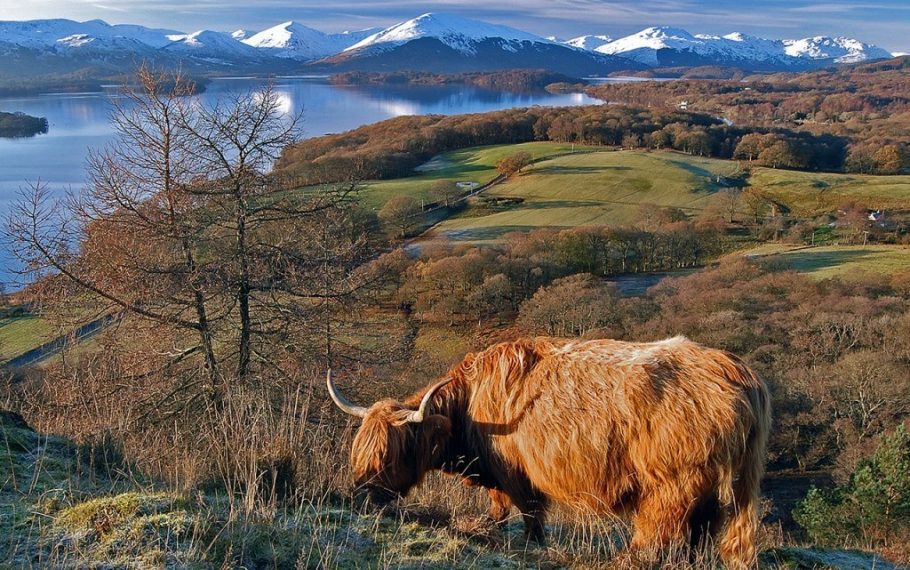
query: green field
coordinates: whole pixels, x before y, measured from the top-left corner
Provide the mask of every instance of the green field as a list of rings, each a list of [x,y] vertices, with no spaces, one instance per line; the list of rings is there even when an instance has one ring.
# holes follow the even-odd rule
[[[837,277],[848,279],[868,277],[870,274],[889,275],[899,270],[910,269],[910,247],[904,246],[873,245],[805,247],[799,248],[777,244],[769,244],[737,254],[769,260],[779,260],[801,273],[805,273],[815,278],[822,279]]]
[[[579,152],[586,152],[595,148],[563,143],[535,142],[512,145],[500,145],[484,147],[477,147],[445,153],[434,158],[419,169],[420,174],[406,178],[367,182],[364,186],[362,202],[369,207],[380,209],[391,197],[399,195],[409,195],[419,200],[430,201],[429,195],[430,188],[434,181],[443,180],[454,182],[474,182],[482,185],[497,177],[496,162],[509,155],[518,152],[528,152],[535,160],[542,157]]]
[[[737,170],[737,164],[730,161],[686,156],[675,153],[653,153],[629,151],[567,155],[539,162],[522,174],[485,192],[483,196],[524,199],[522,203],[505,210],[482,215],[464,215],[444,221],[432,230],[433,235],[461,241],[480,242],[493,240],[510,231],[524,231],[541,227],[567,228],[590,225],[610,225],[627,224],[634,220],[641,204],[678,207],[691,214],[697,214],[705,207],[712,194],[720,188],[715,182],[717,176],[733,175]]]
[[[0,362],[19,355],[37,346],[54,338],[57,334],[53,326],[46,320],[33,315],[25,315],[21,316],[0,318]]]
[[[749,184],[790,207],[793,214],[799,216],[813,215],[831,211],[848,202],[855,201],[869,208],[876,209],[910,209],[910,176],[882,176],[847,174],[805,172],[765,168],[754,168],[749,180]]]

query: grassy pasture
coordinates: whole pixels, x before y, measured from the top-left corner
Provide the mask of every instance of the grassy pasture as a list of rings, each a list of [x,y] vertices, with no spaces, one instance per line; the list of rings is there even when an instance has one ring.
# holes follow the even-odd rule
[[[392,197],[399,195],[408,195],[420,200],[430,201],[429,193],[432,183],[439,180],[455,182],[474,182],[482,185],[497,177],[496,162],[509,155],[519,152],[528,152],[535,160],[543,157],[591,150],[595,148],[563,143],[541,142],[535,142],[512,145],[499,145],[464,149],[441,154],[419,168],[419,174],[405,178],[367,182],[361,197],[366,206],[379,209]]]
[[[810,248],[796,248],[779,244],[769,244],[737,254],[761,258],[765,260],[779,260],[797,271],[818,279],[824,279],[837,277],[846,279],[867,277],[871,275],[890,275],[899,270],[910,268],[910,247],[885,245],[826,246]]]
[[[0,318],[0,363],[19,355],[43,343],[53,339],[58,333],[49,321],[33,314],[22,314],[24,315],[11,316]]]
[[[717,176],[732,175],[738,170],[735,162],[687,156],[674,153],[653,153],[633,151],[619,151],[561,156],[539,162],[522,174],[485,192],[485,197],[520,198],[524,201],[506,210],[478,216],[467,214],[444,221],[433,230],[434,235],[462,241],[477,242],[494,241],[509,231],[525,231],[541,227],[567,228],[591,225],[620,225],[634,220],[641,204],[678,207],[691,214],[697,214],[720,187],[715,182]]]
[[[910,209],[910,175],[888,176],[807,172],[755,167],[750,178],[750,185],[761,190],[770,196],[789,206],[793,214],[799,216],[809,216],[832,211],[847,202],[854,201],[873,209]]]

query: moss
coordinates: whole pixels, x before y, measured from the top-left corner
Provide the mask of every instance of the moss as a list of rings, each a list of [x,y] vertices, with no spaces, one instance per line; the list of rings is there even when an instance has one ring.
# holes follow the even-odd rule
[[[198,551],[198,544],[210,544],[216,537],[211,519],[206,512],[191,509],[187,502],[176,496],[160,493],[147,494],[132,492],[88,500],[58,511],[51,526],[43,534],[45,556],[54,563],[59,560],[75,561],[76,566],[109,565],[131,567],[150,567],[173,566],[176,560],[191,560],[204,558],[204,554]]]
[[[161,513],[170,510],[176,501],[174,497],[166,495],[144,495],[136,493],[126,493],[116,496],[99,498],[75,505],[61,512],[56,521],[57,527],[66,530],[74,530],[92,527],[100,529],[102,533],[107,529],[111,529],[134,516],[144,516]]]

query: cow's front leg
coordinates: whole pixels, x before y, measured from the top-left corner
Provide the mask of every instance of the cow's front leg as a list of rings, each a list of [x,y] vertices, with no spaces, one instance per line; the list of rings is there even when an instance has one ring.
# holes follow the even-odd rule
[[[488,493],[491,503],[489,516],[492,521],[497,524],[501,524],[506,521],[510,514],[512,506],[512,502],[508,495],[501,490],[490,488]]]
[[[489,519],[497,525],[503,523],[510,515],[512,506],[512,502],[508,495],[499,488],[482,485],[472,478],[468,476],[462,476],[462,481],[465,487],[472,487],[481,486],[485,488],[488,494],[490,501],[490,508],[488,514]]]
[[[542,546],[546,545],[545,527],[547,500],[541,493],[529,489],[527,494],[511,495],[511,500],[519,510],[523,518],[525,527],[524,532],[524,537],[526,541],[533,541]]]

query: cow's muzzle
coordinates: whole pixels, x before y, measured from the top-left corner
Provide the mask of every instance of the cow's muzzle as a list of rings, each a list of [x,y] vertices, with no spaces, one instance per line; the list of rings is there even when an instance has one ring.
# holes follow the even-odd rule
[[[371,511],[379,509],[383,509],[392,503],[398,498],[398,494],[393,491],[382,487],[371,485],[360,485],[354,489],[353,496],[354,502],[354,506],[360,510]]]

